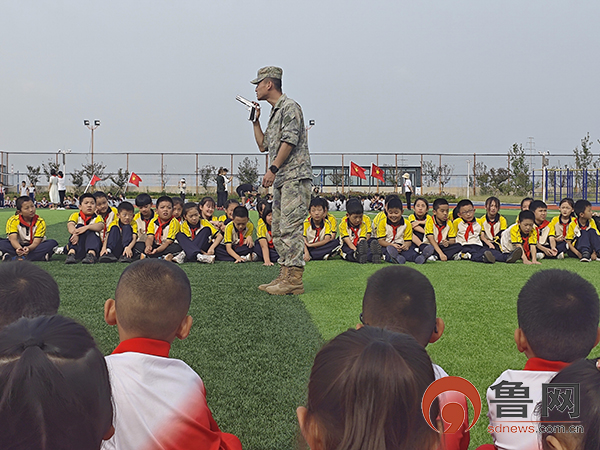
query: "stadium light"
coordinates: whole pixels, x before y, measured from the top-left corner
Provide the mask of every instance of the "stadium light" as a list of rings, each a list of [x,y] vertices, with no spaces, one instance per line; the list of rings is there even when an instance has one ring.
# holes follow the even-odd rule
[[[94,130],[100,126],[100,120],[94,120],[94,125],[90,125],[90,121],[88,120],[84,120],[84,126],[91,130],[91,156],[92,170],[94,166]]]

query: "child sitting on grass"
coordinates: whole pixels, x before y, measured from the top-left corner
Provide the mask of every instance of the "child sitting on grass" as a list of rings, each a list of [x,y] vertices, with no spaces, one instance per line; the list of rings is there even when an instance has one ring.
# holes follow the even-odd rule
[[[341,253],[343,259],[352,262],[357,262],[363,264],[368,262],[381,263],[381,246],[375,241],[376,245],[368,243],[372,233],[370,221],[364,214],[363,206],[359,200],[355,198],[350,198],[346,204],[346,217],[340,222],[339,229],[340,238],[342,242]]]
[[[555,269],[537,272],[531,277],[520,291],[517,302],[518,327],[514,334],[517,349],[529,359],[522,370],[505,370],[487,391],[490,425],[488,429],[493,431],[493,438],[498,449],[539,449],[537,434],[526,431],[535,426],[535,409],[542,397],[542,384],[547,383],[560,370],[572,363],[587,356],[600,340],[600,332],[598,328],[600,304],[597,292],[593,285],[575,273]],[[513,389],[521,403],[516,406],[510,402],[503,402],[509,389]],[[518,425],[519,432],[511,432],[512,425]]]
[[[452,221],[448,219],[449,213],[449,205],[446,199],[442,198],[438,198],[433,203],[433,216],[429,217],[425,227],[425,235],[436,252],[430,258],[437,260],[446,261],[449,259],[453,259],[455,255],[460,254],[462,246],[456,242],[456,237],[457,231]]]
[[[115,435],[104,445],[104,449],[140,450],[149,448],[226,450],[241,449],[241,445],[237,437],[221,432],[206,402],[206,390],[203,382],[196,372],[181,360],[169,358],[172,341],[186,338],[189,334],[193,320],[188,314],[191,301],[191,289],[188,277],[177,265],[158,260],[145,259],[132,264],[124,270],[118,282],[114,298],[106,301],[104,309],[105,322],[110,325],[117,325],[120,344],[106,360],[110,374],[115,408]]]
[[[186,261],[196,261],[204,263],[213,263],[215,259],[215,249],[219,244],[223,237],[211,223],[204,219],[201,219],[201,213],[197,205],[192,202],[184,204],[183,213],[183,220],[180,231],[176,237],[177,241],[183,250],[172,259],[180,264]]]
[[[332,256],[339,248],[339,240],[333,238],[333,226],[327,216],[327,202],[324,198],[316,197],[311,200],[309,207],[309,217],[303,222],[304,230],[303,235],[305,243],[304,256],[304,261],[315,260],[325,260]]]
[[[114,220],[108,227],[107,238],[103,245],[99,262],[104,263],[121,262],[128,263],[132,262],[134,255],[134,249],[137,239],[137,223],[133,221],[134,213],[134,206],[130,203],[126,201],[120,203],[117,209],[117,215]]]
[[[536,264],[540,264],[537,260],[537,233],[535,229],[535,214],[530,210],[524,210],[519,213],[517,222],[509,227],[502,235],[501,240],[501,247],[503,252],[507,254],[514,252],[517,248],[521,248],[521,257],[525,265]]]
[[[257,229],[257,241],[254,247],[254,252],[258,257],[258,259],[263,261],[265,266],[272,266],[279,260],[279,256],[274,247],[271,228],[272,224],[272,207],[270,203],[266,203],[262,209],[262,216]]]
[[[17,199],[16,208],[16,213],[7,220],[6,227],[7,239],[0,239],[0,255],[3,261],[10,259],[37,261],[48,261],[52,257],[54,248],[58,246],[57,241],[45,238],[46,224],[44,219],[39,217],[36,213],[36,208],[34,202],[27,196],[22,196]]]
[[[74,264],[81,260],[83,264],[95,264],[103,244],[98,234],[104,229],[104,224],[100,216],[96,215],[96,202],[94,196],[90,193],[84,193],[79,198],[80,209],[78,213],[74,213],[70,216],[67,224],[67,228],[71,236],[66,247],[67,251],[67,257],[64,264]]]
[[[311,449],[325,450],[348,449],[374,450],[389,449],[433,450],[440,443],[438,433],[427,424],[421,409],[421,401],[426,389],[435,379],[431,362],[425,350],[410,335],[394,333],[383,329],[368,326],[357,330],[349,330],[339,335],[324,346],[317,355],[310,374],[306,407],[298,407],[297,412],[300,429],[305,440]],[[435,425],[440,408],[436,400],[431,409],[430,419]]]
[[[233,261],[237,263],[256,261],[257,255],[253,252],[254,244],[252,237],[254,228],[252,222],[249,221],[249,217],[248,210],[243,206],[239,205],[234,208],[232,214],[233,220],[225,227],[224,237],[221,245],[218,245],[215,250],[216,260],[223,261]]]
[[[555,229],[547,219],[547,207],[546,203],[540,200],[534,200],[530,205],[529,210],[535,215],[535,227],[537,234],[537,241],[536,248],[538,261],[544,258],[550,258],[563,259],[566,248],[562,248],[560,252],[557,248],[557,243],[555,237]],[[562,246],[565,245],[563,241]]]
[[[574,201],[570,198],[564,198],[560,200],[559,208],[560,214],[551,220],[549,226],[554,228],[555,234],[556,246],[558,253],[564,253],[563,257],[567,255],[568,251],[568,246],[566,241],[566,237],[569,225],[575,218],[574,209]]]
[[[110,206],[109,201],[107,194],[101,191],[98,191],[93,194],[96,201],[96,213],[101,219],[104,225],[104,227],[100,234],[101,239],[104,245],[108,237],[108,226],[113,223],[117,215],[117,208]]]
[[[138,232],[137,241],[135,245],[135,251],[137,255],[143,254],[145,250],[147,235],[147,229],[149,224],[155,217],[155,211],[152,209],[153,203],[152,199],[148,193],[142,193],[137,196],[135,200],[135,204],[139,210],[134,216],[134,220],[136,223]]]
[[[182,217],[184,203],[183,199],[180,197],[172,197],[173,203],[173,217],[177,219],[180,223],[183,221],[183,215]]]
[[[175,243],[176,236],[180,229],[179,221],[173,215],[173,202],[170,196],[162,196],[156,201],[157,211],[156,217],[148,224],[145,252],[146,256],[154,258],[164,257],[168,259],[172,259],[173,255],[180,252],[181,248],[179,244]]]
[[[228,199],[226,202],[224,207],[225,213],[217,218],[218,223],[219,221],[218,227],[222,234],[225,232],[225,228],[233,219],[233,212],[236,207],[241,205],[238,201],[233,199]]]
[[[412,241],[416,246],[418,253],[421,253],[429,243],[425,236],[425,227],[429,217],[428,213],[429,209],[429,202],[424,198],[420,197],[415,200],[413,213],[409,215],[408,222],[410,222],[412,230]]]
[[[500,240],[502,235],[507,228],[507,222],[504,216],[499,213],[501,205],[498,198],[493,196],[486,199],[485,204],[486,214],[482,216],[478,219],[484,233],[488,240],[493,243],[496,250],[501,250]]]
[[[566,236],[566,239],[570,254],[580,259],[581,262],[588,262],[597,259],[600,252],[600,236],[595,222],[592,217],[592,207],[590,202],[582,199],[575,202],[574,210],[576,217],[569,225]]]

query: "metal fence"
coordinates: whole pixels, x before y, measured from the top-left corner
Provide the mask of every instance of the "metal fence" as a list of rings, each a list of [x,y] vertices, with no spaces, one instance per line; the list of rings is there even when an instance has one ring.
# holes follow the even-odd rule
[[[420,193],[428,194],[450,193],[460,197],[480,194],[476,176],[476,168],[501,168],[510,169],[510,159],[507,153],[463,153],[457,154],[435,153],[369,152],[361,153],[313,153],[311,157],[313,166],[313,183],[325,192],[343,192],[353,191],[372,192],[397,190],[402,184],[402,174],[408,172],[414,185]],[[234,180],[229,187],[232,192],[239,183],[238,166],[247,157],[258,166],[259,178],[267,169],[269,164],[267,155],[257,153],[190,153],[174,152],[152,153],[109,153],[95,152],[93,158],[96,163],[100,162],[106,166],[104,173],[105,180],[99,183],[105,189],[113,184],[107,177],[120,169],[137,174],[143,180],[139,188],[129,185],[128,191],[175,192],[180,179],[185,178],[189,193],[203,193],[202,171],[206,166],[226,167]],[[599,200],[598,193],[597,171],[578,172],[571,169],[556,169],[560,167],[573,167],[573,154],[546,155],[545,165],[547,171],[548,177],[542,176],[542,157],[529,155],[530,178],[531,194],[541,199],[545,190],[548,201],[558,201],[560,197],[568,192],[575,198],[585,196],[595,202]],[[27,164],[35,167],[50,163],[57,164],[67,175],[67,187],[72,185],[70,174],[92,160],[90,153],[30,153],[1,151],[0,156],[0,179],[12,191],[22,180],[28,180]],[[349,168],[351,161],[365,169],[365,181],[349,174]],[[381,168],[385,175],[383,183],[371,176],[372,163]],[[215,182],[213,178],[207,186],[210,191],[215,191]],[[48,180],[43,175],[39,184],[44,185]]]

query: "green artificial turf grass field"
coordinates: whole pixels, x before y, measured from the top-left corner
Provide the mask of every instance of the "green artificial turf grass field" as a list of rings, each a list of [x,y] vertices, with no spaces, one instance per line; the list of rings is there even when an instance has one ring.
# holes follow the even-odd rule
[[[331,261],[313,261],[306,266],[305,279],[306,293],[300,296],[272,297],[257,290],[255,286],[276,277],[277,267],[264,267],[260,263],[203,265],[190,263],[182,265],[192,282],[193,298],[190,313],[195,320],[189,339],[174,342],[171,356],[184,360],[202,376],[208,390],[208,402],[222,430],[239,435],[245,449],[287,449],[295,447],[297,436],[295,408],[304,402],[308,377],[314,356],[324,341],[357,324],[367,277],[382,266],[352,264],[338,259]],[[516,301],[519,290],[534,271],[549,268],[561,268],[576,271],[600,289],[600,262],[585,263],[567,259],[563,261],[544,260],[541,266],[475,264],[467,261],[428,263],[422,266],[410,265],[428,276],[436,291],[439,316],[446,322],[445,332],[438,342],[426,347],[432,358],[450,374],[468,378],[479,390],[483,403],[482,417],[471,431],[471,448],[492,441],[487,432],[485,390],[507,368],[521,369],[526,359],[516,349],[512,336],[517,325]],[[55,277],[61,289],[61,313],[79,320],[91,331],[103,352],[108,355],[118,343],[117,331],[103,323],[103,302],[113,295],[119,275],[125,266],[121,264],[65,265],[63,255],[48,263],[37,263]],[[48,223],[47,235],[64,244],[68,237],[65,223],[70,211],[37,210]],[[11,210],[0,211],[0,225],[3,229]],[[511,224],[518,211],[503,211]],[[594,349],[591,356],[600,356],[600,351]],[[250,216],[256,222],[256,212]]]

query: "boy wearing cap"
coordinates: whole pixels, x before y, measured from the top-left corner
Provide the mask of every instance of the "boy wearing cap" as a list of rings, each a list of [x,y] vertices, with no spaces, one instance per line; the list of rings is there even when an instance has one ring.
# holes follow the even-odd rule
[[[274,246],[280,256],[281,271],[279,276],[268,285],[263,285],[264,290],[270,294],[281,295],[303,292],[304,250],[303,223],[309,212],[308,208],[311,197],[311,188],[312,170],[302,109],[296,102],[281,92],[282,68],[269,66],[260,69],[256,78],[250,82],[256,85],[255,91],[258,100],[266,101],[272,106],[267,127],[263,134],[259,120],[260,110],[258,103],[253,125],[255,140],[261,152],[269,152],[271,164],[261,183],[265,188],[274,187],[272,230]]]

